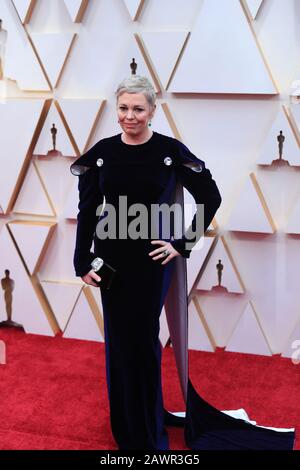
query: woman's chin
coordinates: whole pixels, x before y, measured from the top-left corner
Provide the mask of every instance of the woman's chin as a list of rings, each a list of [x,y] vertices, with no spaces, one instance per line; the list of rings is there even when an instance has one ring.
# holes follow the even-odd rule
[[[141,129],[139,129],[135,127],[126,127],[124,131],[125,131],[125,133],[131,136],[139,136],[137,135],[141,134]]]

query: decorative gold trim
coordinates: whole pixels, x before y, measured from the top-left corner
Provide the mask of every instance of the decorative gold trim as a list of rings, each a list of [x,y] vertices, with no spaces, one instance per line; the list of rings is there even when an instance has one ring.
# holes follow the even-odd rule
[[[100,118],[103,112],[105,104],[106,104],[106,99],[103,99],[100,104],[99,108],[88,136],[83,152],[81,152],[76,142],[76,140],[69,126],[66,118],[60,105],[59,101],[55,100],[54,99],[54,103],[62,121],[67,133],[73,147],[77,156],[81,156],[80,155],[88,150],[90,142],[92,138],[99,121]]]
[[[167,91],[169,87],[177,69],[180,61],[186,48],[188,42],[191,34],[191,32],[187,32],[187,35],[184,41],[183,45],[179,54],[176,62],[171,73],[165,89]]]
[[[31,1],[27,10],[25,17],[23,21],[22,20],[20,16],[16,6],[13,0],[13,7],[14,7],[19,18],[21,23],[24,25],[29,23],[31,19],[32,14],[37,2],[37,0],[31,0]]]
[[[244,295],[246,291],[246,288],[244,283],[242,279],[238,269],[232,255],[228,245],[228,242],[226,241],[224,236],[222,236],[220,237],[226,252],[235,273],[243,290]]]
[[[31,2],[26,15],[24,20],[24,24],[26,24],[30,22],[32,14],[37,2],[37,0],[31,0]]]
[[[282,105],[282,108],[285,115],[291,128],[293,134],[299,147],[300,147],[300,137],[298,129],[298,126],[293,115],[292,110],[285,105]]]
[[[252,15],[250,19],[249,16],[247,12],[247,7],[245,4],[245,0],[239,0],[239,1],[248,23],[254,39],[256,43],[259,52],[267,70],[270,78],[274,86],[277,93],[272,93],[272,95],[280,93],[279,89],[272,74],[271,70],[264,55],[262,48],[259,43],[253,26]],[[268,96],[271,93],[267,93]]]
[[[31,275],[25,262],[21,252],[16,242],[8,223],[7,222],[6,226],[11,240],[18,254],[23,265],[25,271],[25,275],[27,275],[31,283],[35,293],[39,301],[51,328],[54,334],[55,335],[61,331],[61,330],[51,307],[45,294],[39,282],[39,280],[36,274]]]
[[[134,36],[144,60],[154,83],[158,91],[158,92],[162,92],[160,82],[156,75],[154,67],[152,64],[150,57],[148,55],[146,47],[142,39],[139,35],[138,33],[134,33]]]
[[[145,0],[140,0],[140,3],[137,10],[135,15],[133,19],[133,21],[137,21],[140,15],[145,3]]]
[[[219,230],[219,226],[217,221],[215,217],[212,220],[211,224],[213,225],[214,231],[218,231]],[[208,235],[210,231],[205,232],[208,234],[206,235]]]
[[[247,309],[248,302],[253,312],[255,318],[258,324],[258,326],[264,338],[269,349],[270,354],[273,355],[274,353],[271,347],[265,332],[261,324],[261,322],[254,306],[253,301],[250,300],[249,299],[240,315],[236,324],[232,331],[231,335],[229,337],[228,342],[227,344],[229,343],[231,339],[239,325],[242,317]],[[227,347],[227,346],[226,344],[225,351]]]
[[[31,282],[37,297],[40,303],[48,321],[52,330],[55,335],[62,332],[62,331],[57,320],[49,302],[39,282],[37,275],[34,275],[30,277]]]
[[[61,284],[63,285],[68,284],[80,287],[82,287],[84,286],[84,282],[80,280],[77,280],[71,281],[67,279],[68,280],[61,280],[49,279],[43,278],[42,280],[41,278],[41,283],[45,283],[50,284],[50,283],[57,284]]]
[[[80,7],[77,13],[76,17],[74,21],[76,23],[81,23],[86,10],[89,2],[89,0],[82,0]]]
[[[37,50],[31,37],[27,31],[25,27],[24,29],[25,31],[30,45],[31,45],[32,48],[36,58],[39,64],[45,79],[47,82],[49,87],[49,91],[53,91],[53,88],[51,83],[47,75],[47,73],[40,58]],[[45,90],[35,90],[35,92],[45,93]]]
[[[209,327],[204,314],[201,308],[199,301],[197,297],[196,296],[193,300],[193,302],[195,306],[196,311],[199,317],[208,338],[214,350],[216,349],[217,345],[212,333]]]
[[[49,230],[46,238],[44,242],[43,247],[41,251],[35,266],[33,274],[36,274],[39,270],[44,259],[52,238],[57,227],[57,223],[49,223]]]
[[[31,142],[28,149],[21,169],[19,174],[9,202],[8,201],[7,213],[13,211],[13,207],[15,204],[26,176],[31,160],[32,155],[42,129],[44,123],[51,105],[51,100],[45,100],[45,102],[39,118],[37,124],[36,128],[33,134]]]
[[[253,172],[250,174],[250,178],[258,196],[266,216],[269,222],[274,233],[277,229],[275,223],[273,219],[270,211],[268,207],[262,191],[259,185],[254,173]]]
[[[255,21],[256,17],[257,17],[264,2],[264,0],[262,0],[260,4],[256,13],[255,17],[252,16],[251,11],[249,7],[248,2],[247,0],[243,0],[244,2],[245,9],[246,13],[248,16],[250,21]]]
[[[79,36],[75,32],[71,41],[66,55],[63,63],[59,74],[56,82],[54,86],[54,88],[58,88],[59,84],[60,84],[60,80],[62,76],[64,69],[68,60],[72,49],[76,39]]]
[[[100,106],[97,114],[95,118],[94,123],[90,131],[86,144],[84,148],[84,152],[86,152],[89,148],[91,144],[91,140],[98,124],[100,118],[102,114],[107,101],[106,99],[103,99]]]
[[[267,344],[269,348],[271,354],[275,354],[274,353],[272,349],[266,334],[263,327],[262,326],[259,316],[257,313],[256,308],[255,308],[252,300],[249,300],[249,302],[252,308],[255,315],[257,321],[264,337]]]
[[[57,214],[54,205],[51,200],[51,198],[47,190],[47,188],[45,184],[37,166],[34,160],[32,160],[32,163],[35,169],[39,179],[42,186],[47,199],[51,209],[53,212],[55,217],[57,217]]]
[[[57,226],[57,223],[53,222],[39,221],[17,220],[13,220],[7,223],[8,227],[15,224],[23,225],[36,226],[44,226],[49,228],[48,233],[44,241],[43,246],[36,263],[32,275],[37,274],[49,245],[52,237]],[[21,250],[11,230],[10,233],[14,240],[20,251],[20,255],[22,258],[24,265],[26,265],[29,275],[30,273],[29,268],[27,267],[25,259],[23,257]]]
[[[27,36],[30,42],[36,56],[43,72],[48,83],[49,87],[52,91],[59,86],[59,83],[64,70],[66,64],[69,57],[74,44],[75,40],[78,37],[77,33],[74,33],[69,45],[66,55],[56,81],[56,83],[52,84],[47,72],[47,71],[39,55],[38,50],[35,45],[33,40],[29,34],[27,32]]]
[[[227,242],[223,236],[219,237],[217,234],[209,250],[208,251],[206,256],[197,276],[190,292],[190,297],[193,298],[198,296],[196,287],[200,281],[203,274],[206,269],[209,262],[214,252],[219,239],[221,239],[224,248],[229,259],[234,272],[239,282],[244,295],[246,290],[244,283],[237,267],[230,250]]]
[[[173,133],[174,137],[179,140],[182,141],[179,131],[177,127],[174,119],[170,111],[168,104],[165,102],[161,103],[160,103],[165,115]]]
[[[62,336],[64,336],[64,332],[65,333],[71,319],[73,315],[74,311],[79,299],[81,294],[83,291],[84,284],[81,285],[83,286],[79,290],[78,294],[74,303],[70,314],[63,330],[62,331]]]

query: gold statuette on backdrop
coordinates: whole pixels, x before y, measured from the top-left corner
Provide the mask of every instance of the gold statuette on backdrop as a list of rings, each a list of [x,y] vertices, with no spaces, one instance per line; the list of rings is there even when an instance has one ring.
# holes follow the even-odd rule
[[[285,137],[282,130],[281,129],[278,135],[277,134],[278,152],[278,157],[272,161],[272,165],[277,166],[283,166],[290,165],[288,161],[283,158],[283,154],[284,148]]]
[[[54,123],[53,123],[51,128],[50,129],[52,141],[53,148],[47,152],[47,156],[62,156],[62,152],[56,149],[56,143],[57,133],[58,131]]]
[[[4,292],[4,297],[6,312],[7,320],[0,322],[0,328],[8,327],[9,328],[16,328],[20,330],[24,331],[24,329],[22,325],[17,323],[12,320],[12,310],[13,290],[15,285],[15,281],[9,277],[10,271],[7,269],[5,269],[5,277],[1,279],[1,286]]]
[[[216,265],[218,280],[218,284],[212,287],[213,292],[214,291],[223,292],[228,292],[228,289],[225,287],[221,285],[224,266],[221,261],[221,259],[219,259],[217,264]]]
[[[130,64],[131,71],[131,75],[136,75],[137,65],[136,61],[135,63],[135,58],[132,58],[132,62]]]

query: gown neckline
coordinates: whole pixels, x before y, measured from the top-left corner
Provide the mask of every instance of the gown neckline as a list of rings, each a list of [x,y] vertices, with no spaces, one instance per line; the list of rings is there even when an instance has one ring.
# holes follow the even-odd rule
[[[151,137],[145,142],[138,144],[130,144],[123,142],[122,137],[121,138],[122,134],[123,133],[119,133],[118,136],[119,143],[123,145],[124,147],[137,148],[141,149],[140,148],[145,146],[148,144],[152,143],[155,138],[155,137],[157,133],[154,130],[153,133]]]

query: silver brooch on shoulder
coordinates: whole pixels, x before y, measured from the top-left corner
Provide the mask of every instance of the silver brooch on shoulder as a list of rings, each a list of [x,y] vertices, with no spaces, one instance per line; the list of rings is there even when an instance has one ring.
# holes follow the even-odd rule
[[[168,157],[164,158],[164,164],[168,166],[170,166],[172,163],[172,159],[171,157]]]

